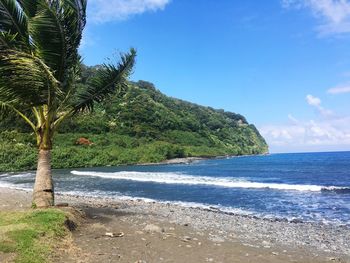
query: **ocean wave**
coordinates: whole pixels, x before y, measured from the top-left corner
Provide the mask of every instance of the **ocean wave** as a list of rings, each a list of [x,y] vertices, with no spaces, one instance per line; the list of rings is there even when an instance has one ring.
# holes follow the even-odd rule
[[[32,173],[2,173],[4,174],[0,174],[0,178],[9,178],[13,179],[18,178],[25,178],[32,177],[36,174]]]
[[[196,176],[186,175],[179,173],[169,173],[135,172],[128,171],[107,173],[90,171],[71,171],[72,174],[76,175],[97,177],[120,180],[128,180],[142,182],[149,182],[167,184],[196,185],[216,186],[220,187],[233,188],[262,189],[284,190],[297,191],[309,191],[313,192],[332,191],[336,192],[341,191],[343,192],[350,191],[350,188],[330,186],[330,187],[315,185],[293,184],[269,183],[257,182],[253,182],[242,179],[224,178],[201,176]]]
[[[32,187],[28,186],[18,185],[13,183],[0,181],[0,188],[5,188],[18,190],[31,191],[32,189]]]
[[[2,173],[4,174],[0,174],[0,178],[4,178],[10,176],[10,174],[6,173]]]
[[[323,187],[321,190],[321,191],[326,193],[329,192],[333,192],[339,194],[346,194],[350,193],[350,187],[338,187],[333,186],[329,187]]]
[[[0,188],[10,188],[14,187],[14,185],[10,183],[4,182],[0,182]]]

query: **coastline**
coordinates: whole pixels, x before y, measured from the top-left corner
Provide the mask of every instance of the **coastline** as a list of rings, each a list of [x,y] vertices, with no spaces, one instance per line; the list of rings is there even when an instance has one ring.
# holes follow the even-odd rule
[[[112,248],[109,244],[110,239],[103,239],[105,247],[100,251],[89,251],[91,261],[81,261],[85,262],[91,262],[98,259],[104,262],[137,262],[138,258],[147,262],[158,262],[160,258],[173,259],[165,262],[185,262],[180,258],[176,259],[176,253],[188,254],[188,262],[241,262],[233,259],[239,259],[243,262],[293,262],[350,262],[350,228],[346,226],[339,226],[314,223],[291,222],[275,220],[268,220],[261,218],[217,211],[213,209],[186,207],[175,204],[140,200],[126,200],[107,198],[98,198],[64,195],[58,194],[56,202],[68,204],[86,215],[86,221],[73,236],[76,244],[82,252],[84,249],[99,247],[102,241],[91,237],[99,233],[103,235],[106,231],[116,231],[125,233],[126,237],[122,239],[112,239],[118,243],[120,259],[113,261],[103,260],[103,254],[107,257]],[[31,192],[4,188],[0,188],[0,204],[1,210],[14,209],[26,209],[30,207]],[[168,245],[168,241],[174,249],[163,257],[164,244]],[[128,255],[129,246],[135,246],[135,255]],[[155,230],[150,233],[144,229],[150,225]],[[62,260],[67,260],[71,256],[67,251],[66,257],[62,256]],[[152,246],[148,245],[143,239],[150,240]],[[197,257],[203,261],[193,261]],[[61,261],[56,262],[77,262],[75,261]]]
[[[199,161],[210,160],[220,159],[231,158],[236,158],[252,156],[265,156],[271,154],[269,153],[265,153],[261,154],[241,155],[226,155],[208,156],[194,157],[190,157],[178,158],[168,159],[158,162],[133,163],[126,163],[115,165],[106,164],[102,167],[110,167],[113,166],[117,167],[128,166],[143,166],[162,165],[185,164],[189,164],[194,163]],[[81,166],[75,167],[71,166],[58,168],[51,168],[56,170],[63,169],[75,169],[96,168],[101,167],[103,166],[90,166],[86,165],[88,166]],[[30,172],[34,172],[37,170],[2,170],[4,171],[0,171],[0,175],[2,173],[11,173]]]
[[[195,162],[205,160],[214,159],[217,157],[185,157],[183,158],[177,158],[169,159],[159,162],[150,163],[146,163],[134,164],[137,166],[144,166],[159,165],[163,165],[182,164],[190,164]]]
[[[265,156],[271,154],[269,153],[265,153],[261,154],[241,155],[225,155],[211,156],[195,157],[191,157],[177,158],[169,159],[159,162],[150,163],[146,163],[134,164],[137,166],[142,166],[159,165],[163,165],[182,164],[189,164],[194,163],[199,161],[210,160],[222,159],[231,158],[236,158],[254,156]]]

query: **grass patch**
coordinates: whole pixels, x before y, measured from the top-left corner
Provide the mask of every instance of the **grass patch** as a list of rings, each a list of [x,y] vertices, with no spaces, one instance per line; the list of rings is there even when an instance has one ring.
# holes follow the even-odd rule
[[[60,238],[64,237],[67,232],[65,225],[66,217],[65,213],[56,209],[46,209],[48,210],[43,210],[20,212],[0,212],[0,251],[4,253],[16,253],[16,263],[37,263],[48,262],[48,258],[51,252],[51,246]]]

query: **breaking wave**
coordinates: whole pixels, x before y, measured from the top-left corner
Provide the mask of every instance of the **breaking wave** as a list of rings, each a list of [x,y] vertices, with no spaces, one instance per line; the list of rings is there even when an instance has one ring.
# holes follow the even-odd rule
[[[72,174],[82,176],[88,176],[97,177],[120,180],[126,180],[142,182],[149,182],[167,184],[194,185],[202,185],[232,188],[269,189],[279,190],[302,191],[306,191],[319,192],[323,191],[344,193],[346,192],[350,192],[350,188],[330,186],[329,187],[317,185],[291,184],[267,183],[257,182],[253,182],[242,179],[227,178],[200,176],[194,176],[177,173],[163,173],[141,172],[134,172],[128,171],[107,173],[105,172],[83,171],[71,171]]]

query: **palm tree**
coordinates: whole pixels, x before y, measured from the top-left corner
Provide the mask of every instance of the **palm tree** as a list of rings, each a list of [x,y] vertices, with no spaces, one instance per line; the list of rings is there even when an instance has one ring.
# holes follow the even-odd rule
[[[92,79],[87,87],[83,88],[75,84],[79,76],[80,62],[78,50],[86,20],[86,10],[87,0],[0,0],[0,113],[12,111],[22,117],[25,122],[29,124],[35,133],[38,149],[38,160],[36,176],[33,194],[33,206],[38,207],[48,207],[54,205],[54,190],[51,172],[51,152],[54,134],[63,121],[81,112],[92,111],[95,102],[99,103],[115,91],[125,89],[128,77],[131,73],[134,64],[136,53],[133,48],[127,53],[121,55],[121,61],[115,65],[106,63],[98,72],[97,76]]]

